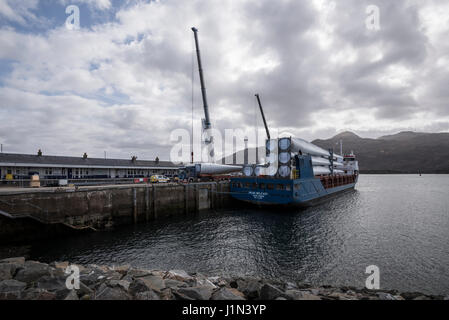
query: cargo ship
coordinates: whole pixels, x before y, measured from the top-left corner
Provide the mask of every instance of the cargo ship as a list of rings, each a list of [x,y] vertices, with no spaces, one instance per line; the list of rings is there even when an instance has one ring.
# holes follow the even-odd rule
[[[275,139],[266,139],[266,164],[245,165],[240,176],[231,178],[230,187],[232,197],[239,200],[259,205],[311,206],[324,200],[329,197],[354,188],[358,180],[359,171],[358,162],[353,152],[343,155],[334,154],[332,149],[326,150],[299,138],[286,137]]]

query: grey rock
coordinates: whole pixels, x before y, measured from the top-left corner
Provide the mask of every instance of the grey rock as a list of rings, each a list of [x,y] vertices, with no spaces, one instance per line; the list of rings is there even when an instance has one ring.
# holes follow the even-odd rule
[[[63,290],[67,289],[66,284],[66,278],[61,277],[43,276],[37,280],[36,285],[37,288],[42,289],[49,291],[54,291]]]
[[[57,295],[55,293],[49,292],[46,290],[37,288],[28,289],[25,293],[24,299],[27,300],[54,300],[58,299]]]
[[[182,281],[180,281],[172,279],[165,279],[165,283],[166,287],[170,288],[174,288],[187,287],[188,285],[188,284]]]
[[[282,297],[278,297],[274,300],[288,300],[286,298]]]
[[[159,292],[164,288],[166,288],[165,282],[166,281],[159,276],[155,275],[150,275],[140,278],[147,286],[149,288],[157,292]]]
[[[211,281],[206,278],[198,278],[200,279],[196,279],[195,284],[196,287],[207,287],[212,289],[216,289],[217,287],[216,285],[211,282]]]
[[[252,300],[253,299],[258,299],[260,295],[260,291],[263,285],[258,279],[239,279],[236,281],[237,287],[237,289],[243,293],[247,298],[248,299]]]
[[[81,281],[80,282],[80,287],[79,292],[82,294],[88,295],[92,295],[94,292],[94,291]]]
[[[133,281],[130,285],[129,287],[129,291],[132,295],[136,295],[138,293],[145,292],[151,290],[158,292],[161,292],[162,289],[166,287],[165,282],[165,280],[157,276],[151,275],[146,275],[148,276],[138,278]]]
[[[400,294],[404,299],[408,300],[412,300],[420,296],[422,296],[422,293],[416,292],[404,292]]]
[[[297,288],[300,289],[308,289],[313,287],[310,284],[306,283],[297,283]]]
[[[129,287],[129,293],[135,296],[136,294],[146,292],[152,289],[148,287],[145,282],[138,278],[131,282],[130,286]]]
[[[66,270],[69,265],[69,262],[65,261],[63,262],[54,262],[50,263],[50,266],[55,268],[58,269]]]
[[[108,283],[109,286],[112,287],[119,287],[126,291],[130,290],[129,289],[130,283],[129,281],[121,280],[110,280]]]
[[[23,265],[25,262],[25,258],[23,257],[11,257],[13,258],[8,258],[0,260],[0,263],[10,263],[18,265]]]
[[[118,287],[112,288],[104,284],[102,284],[99,289],[95,292],[95,300],[128,300],[131,298],[127,292],[126,292],[122,289]]]
[[[12,279],[8,279],[0,282],[0,293],[5,293],[10,292],[21,291],[25,290],[25,289],[27,285],[26,283],[16,280]]]
[[[157,293],[152,290],[148,290],[148,291],[137,293],[135,296],[136,300],[160,300],[160,298]]]
[[[287,282],[285,286],[285,290],[298,289],[298,287],[295,283],[291,282]]]
[[[291,289],[293,290],[287,290],[285,293],[284,297],[295,300],[321,300],[320,296],[314,295],[309,291],[305,290],[297,290]],[[337,297],[333,298],[336,299]]]
[[[80,273],[80,279],[83,283],[89,287],[95,287],[105,281],[106,281],[106,277],[104,273],[100,271],[96,270],[89,270],[89,272],[87,273]]]
[[[119,266],[116,266],[111,269],[114,270],[114,271],[119,273],[123,275],[126,275],[131,268],[131,266],[129,265],[123,265]]]
[[[65,296],[64,300],[79,300],[78,296],[75,290],[70,290],[66,297]]]
[[[260,299],[263,300],[273,300],[280,296],[283,296],[284,293],[281,290],[270,284],[264,284],[261,289],[260,292]]]
[[[321,292],[321,290],[317,289],[310,289],[310,293],[314,295],[319,295]]]
[[[414,300],[431,300],[429,297],[422,295],[420,296],[419,296],[413,299]]]
[[[190,287],[188,288],[181,288],[176,291],[175,290],[175,295],[178,294],[180,295],[177,295],[181,298],[188,298],[185,300],[209,300],[211,297],[213,291],[211,288],[205,287]]]
[[[397,300],[396,298],[389,293],[382,292],[378,292],[377,295],[380,298],[378,299],[385,300]]]
[[[52,272],[51,268],[46,264],[41,263],[33,261],[26,261],[22,268],[17,271],[15,278],[16,280],[28,283],[35,282],[40,278],[44,276],[51,276]]]
[[[174,297],[173,291],[176,289],[167,288],[165,288],[161,290],[160,296],[161,300],[175,300],[175,295]]]
[[[211,299],[212,300],[246,300],[241,296],[239,295],[227,288],[220,288],[220,289],[213,293]]]
[[[134,279],[151,275],[151,272],[142,270],[135,269],[131,269],[127,272],[126,277],[129,279]]]
[[[193,277],[189,275],[186,271],[182,270],[171,270],[167,273],[166,277],[176,280],[186,282],[184,281],[193,280]]]
[[[15,273],[16,269],[16,265],[12,263],[0,263],[0,281],[12,279]]]

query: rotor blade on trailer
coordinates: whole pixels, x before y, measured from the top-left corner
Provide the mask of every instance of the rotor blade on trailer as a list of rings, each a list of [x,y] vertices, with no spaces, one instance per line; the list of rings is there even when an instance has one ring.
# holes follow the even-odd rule
[[[242,170],[242,166],[228,165],[219,164],[211,163],[199,163],[201,164],[196,164],[200,166],[200,174],[223,174],[237,172]]]

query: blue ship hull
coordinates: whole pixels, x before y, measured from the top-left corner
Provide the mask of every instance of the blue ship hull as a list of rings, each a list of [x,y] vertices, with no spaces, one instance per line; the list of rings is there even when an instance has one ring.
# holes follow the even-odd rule
[[[231,178],[231,194],[233,198],[254,204],[261,205],[277,205],[310,206],[320,202],[332,196],[345,191],[354,189],[357,179],[357,175],[352,182],[341,185],[325,188],[319,178],[299,179],[283,179],[269,178],[247,177]]]

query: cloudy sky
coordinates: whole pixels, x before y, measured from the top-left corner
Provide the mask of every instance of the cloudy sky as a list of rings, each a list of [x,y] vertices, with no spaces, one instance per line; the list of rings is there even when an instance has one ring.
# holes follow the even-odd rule
[[[279,1],[171,0],[162,1],[70,0],[0,0],[0,141],[5,152],[34,153],[39,147],[47,154],[80,156],[85,152],[92,156],[125,157],[135,154],[141,159],[168,158],[170,147],[169,133],[176,128],[190,129],[192,116],[192,79],[193,25],[198,28],[212,122],[216,128],[253,128],[262,126],[253,93],[260,93],[270,127],[310,140],[330,137],[341,131],[350,130],[364,137],[376,137],[404,130],[439,132],[449,130],[449,1],[349,0]],[[65,26],[67,5],[77,5],[80,11],[80,30],[70,30]],[[202,118],[202,105],[197,70],[194,64],[194,119]],[[379,29],[366,28],[372,12],[366,12],[369,4],[379,7]]]

